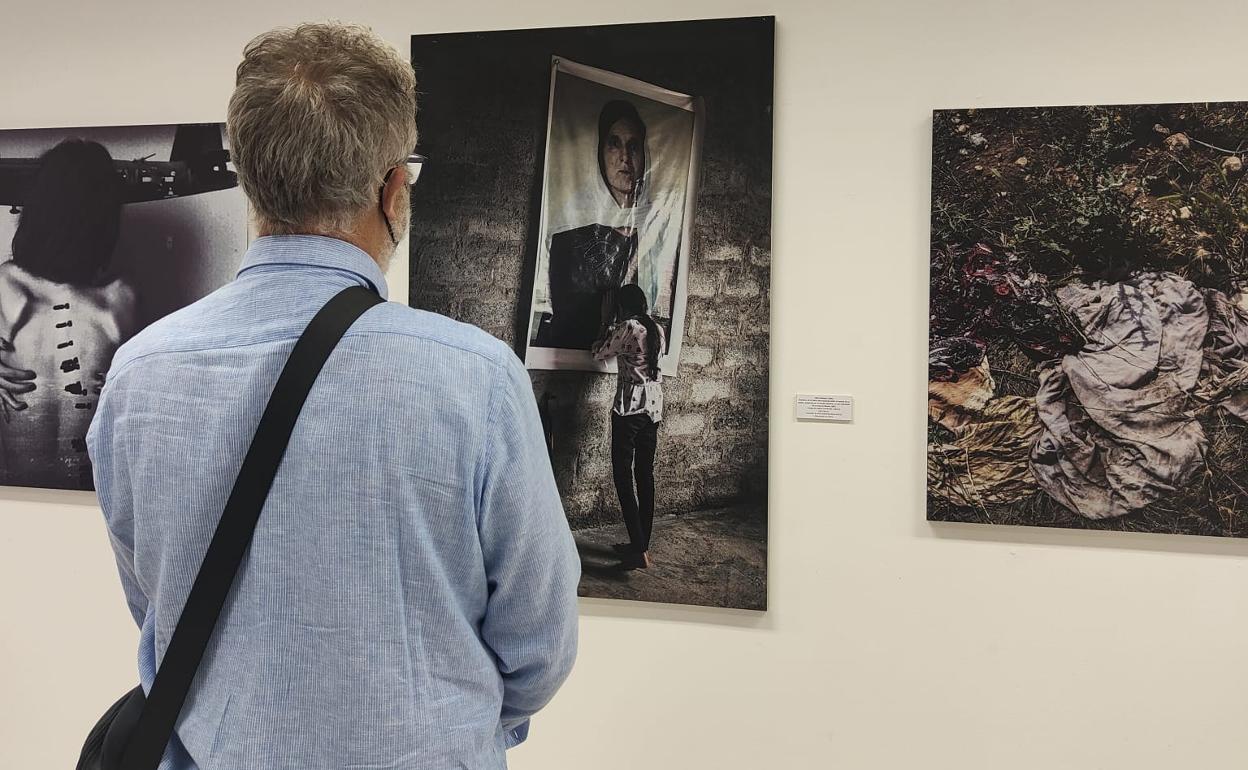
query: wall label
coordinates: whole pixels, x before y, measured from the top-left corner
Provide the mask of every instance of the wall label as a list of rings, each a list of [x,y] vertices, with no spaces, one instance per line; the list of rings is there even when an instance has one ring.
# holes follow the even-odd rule
[[[796,419],[801,420],[838,422],[853,422],[853,397],[848,395],[833,395],[799,394],[795,397]]]

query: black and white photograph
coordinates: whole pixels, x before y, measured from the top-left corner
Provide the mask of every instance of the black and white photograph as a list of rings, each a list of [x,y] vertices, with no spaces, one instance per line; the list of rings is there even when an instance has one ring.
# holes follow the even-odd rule
[[[764,610],[767,604],[767,545],[773,66],[774,18],[758,18],[419,35],[412,37],[412,61],[422,99],[419,152],[429,159],[412,196],[410,304],[480,327],[509,343],[529,370],[561,499],[582,560],[582,597]]]
[[[612,370],[615,363],[596,359],[590,351],[602,321],[604,296],[628,284],[640,287],[667,342],[661,352],[664,368],[673,372],[678,361],[685,302],[684,290],[690,227],[694,218],[701,113],[696,98],[641,81],[556,57],[552,62],[550,107],[542,204],[542,218],[526,364],[533,369],[573,368],[593,371]]]
[[[0,321],[0,485],[75,490],[93,490],[92,472],[84,439],[107,371],[117,348],[146,325],[202,297],[232,279],[247,244],[247,207],[231,165],[222,124],[169,125],[0,130]]]

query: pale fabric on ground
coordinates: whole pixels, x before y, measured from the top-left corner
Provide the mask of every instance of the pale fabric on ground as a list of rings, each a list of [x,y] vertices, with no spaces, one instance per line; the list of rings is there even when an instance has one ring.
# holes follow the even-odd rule
[[[982,413],[995,391],[995,381],[991,374],[989,361],[986,356],[978,366],[966,372],[953,381],[929,380],[929,399],[928,403],[929,419],[955,432],[972,422],[982,418]]]
[[[1207,440],[1195,416],[1196,403],[1192,396],[1202,368],[1202,345],[1210,322],[1204,296],[1191,282],[1169,273],[1143,273],[1120,283],[1071,284],[1057,291],[1059,300],[1085,334],[1088,342],[1082,351],[1040,365],[1036,406],[1044,430],[1032,453],[1032,468],[1041,487],[1069,509],[1087,518],[1100,519],[1122,515],[1144,506],[1190,481],[1202,463]]]
[[[1241,420],[1248,420],[1248,325],[1248,310],[1244,307],[1245,297],[1242,292],[1229,299],[1222,292],[1206,289],[1205,296],[1210,316],[1208,332],[1206,337],[1201,380],[1196,394],[1204,403],[1215,404]]]
[[[928,488],[933,495],[960,506],[977,507],[985,505],[1011,503],[1033,494],[1037,489],[1028,461],[1031,445],[1040,432],[1032,399],[1018,396],[1001,396],[991,400],[977,419],[962,429],[954,431],[956,438],[950,443],[928,445]]]
[[[1013,502],[1034,493],[1037,488],[1028,463],[1030,448],[1039,431],[1032,399],[1016,396],[993,397],[995,383],[991,375],[989,361],[986,356],[981,363],[952,382],[929,381],[929,418],[955,434],[952,442],[928,445],[928,488],[933,495],[960,506],[978,506]]]

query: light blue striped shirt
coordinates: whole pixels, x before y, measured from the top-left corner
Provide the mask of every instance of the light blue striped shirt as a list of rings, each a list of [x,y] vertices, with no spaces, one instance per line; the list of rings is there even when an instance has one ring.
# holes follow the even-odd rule
[[[528,375],[510,348],[476,328],[390,302],[372,308],[347,332],[311,391],[162,766],[162,770],[504,769],[505,749],[525,739],[529,717],[546,704],[570,671],[576,649],[578,559],[554,481]],[[138,673],[149,689],[272,387],[295,341],[315,312],[339,290],[360,283],[386,293],[384,276],[368,254],[342,241],[309,235],[258,238],[247,253],[235,282],[150,326],[117,351],[87,440],[96,482],[130,609],[141,628]]]

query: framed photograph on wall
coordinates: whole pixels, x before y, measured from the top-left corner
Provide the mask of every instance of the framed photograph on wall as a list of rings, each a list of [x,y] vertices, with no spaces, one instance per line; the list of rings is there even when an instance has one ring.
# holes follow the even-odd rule
[[[84,438],[116,348],[150,323],[201,298],[233,278],[247,245],[247,204],[230,163],[224,125],[211,123],[9,130],[0,131],[0,287],[0,368],[9,374],[0,391],[0,485],[78,490],[94,489]],[[34,389],[27,390],[15,373],[33,373]]]
[[[614,365],[595,361],[589,351],[603,324],[604,297],[624,284],[637,284],[645,292],[652,314],[667,333],[662,368],[676,373],[683,332],[687,267],[696,198],[702,127],[701,100],[629,77],[556,57],[552,57],[540,231],[525,361],[529,368],[607,371]]]
[[[1248,190],[1243,172],[1248,151],[1248,102],[937,110],[933,117],[933,175],[931,223],[927,506],[928,520],[1236,537],[1248,536],[1248,296]]]
[[[420,89],[420,146],[431,160],[412,196],[411,304],[479,327],[509,343],[528,369],[556,483],[582,560],[582,597],[754,609],[767,607],[772,141],[775,18],[753,17],[669,22],[413,35],[412,62]],[[641,551],[648,551],[649,567],[634,567]]]

